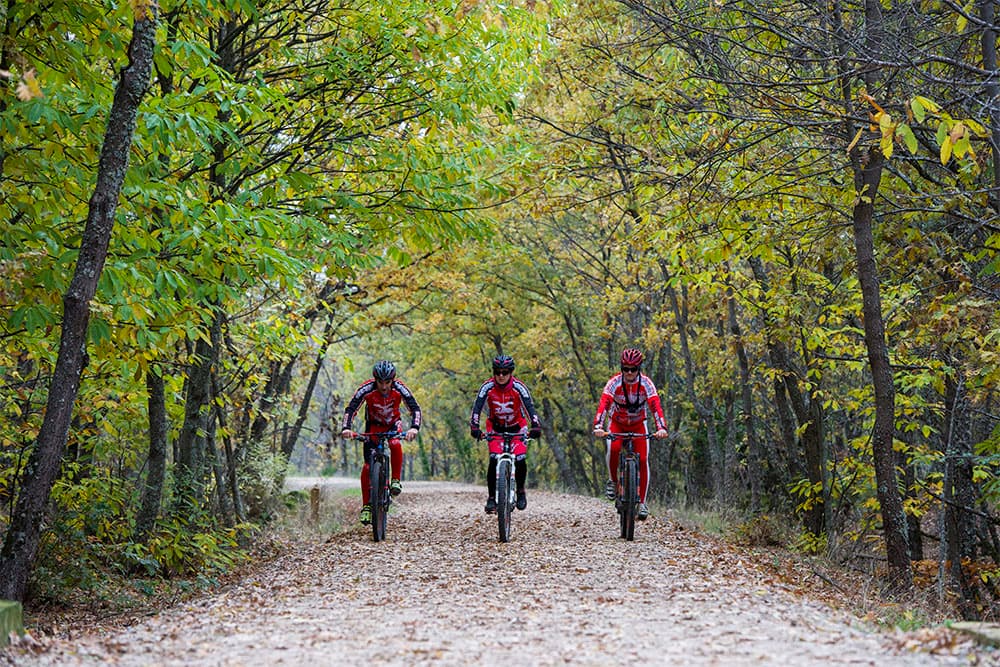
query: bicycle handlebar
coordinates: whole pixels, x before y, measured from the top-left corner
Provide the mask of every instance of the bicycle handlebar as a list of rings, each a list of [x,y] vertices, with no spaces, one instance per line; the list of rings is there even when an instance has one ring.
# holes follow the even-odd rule
[[[617,432],[605,431],[606,435],[604,436],[594,436],[603,439],[608,438],[617,439],[621,438],[636,439],[658,439],[654,433]]]
[[[369,433],[353,432],[351,438],[359,441],[363,441],[369,438],[383,438],[385,439],[401,437],[405,435],[405,432],[395,431],[389,431],[385,432],[373,432]]]
[[[522,437],[526,440],[531,439],[527,437],[528,430],[526,429],[514,433],[486,432],[483,433],[480,439],[483,439],[491,437],[500,437],[504,438],[509,437],[511,438],[516,437]]]

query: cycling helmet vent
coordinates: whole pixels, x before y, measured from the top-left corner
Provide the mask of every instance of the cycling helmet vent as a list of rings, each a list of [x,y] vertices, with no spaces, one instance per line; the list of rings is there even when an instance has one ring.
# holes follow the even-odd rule
[[[515,362],[511,356],[504,354],[499,354],[493,359],[492,366],[493,372],[495,373],[499,371],[513,371],[515,367]]]
[[[396,370],[394,365],[390,361],[382,360],[375,364],[372,372],[374,379],[382,381],[391,380],[395,378],[396,374]]]
[[[635,348],[625,348],[621,355],[621,366],[638,367],[642,364],[643,359],[643,355],[641,351]]]

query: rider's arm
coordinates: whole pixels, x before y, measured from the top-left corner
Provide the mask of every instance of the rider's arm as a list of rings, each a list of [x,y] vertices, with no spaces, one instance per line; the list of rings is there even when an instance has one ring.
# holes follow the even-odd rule
[[[405,384],[397,380],[394,386],[401,396],[411,416],[411,421],[410,430],[419,430],[422,423],[422,413],[419,405],[412,393]]]
[[[473,405],[469,423],[470,428],[470,432],[473,438],[481,437],[480,416],[485,405],[488,394],[494,385],[493,380],[489,379],[481,386]]]
[[[602,392],[597,410],[593,422],[593,428],[598,437],[602,437],[605,431],[604,427],[608,416],[609,410],[613,403],[613,396],[606,392]],[[599,435],[597,431],[603,432]]]
[[[374,380],[369,380],[360,385],[346,407],[342,423],[342,433],[351,430],[352,421],[360,407],[367,397],[375,388]]]
[[[534,406],[532,397],[526,385],[519,381],[515,381],[513,387],[520,397],[522,404],[530,419],[530,424],[532,429],[540,429],[540,421]]]
[[[657,432],[657,437],[666,437],[667,433],[667,426],[658,393],[654,393],[648,397],[648,404],[652,413]]]

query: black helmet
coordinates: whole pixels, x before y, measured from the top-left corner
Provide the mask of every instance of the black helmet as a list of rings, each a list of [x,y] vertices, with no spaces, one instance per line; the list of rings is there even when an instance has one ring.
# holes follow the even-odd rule
[[[496,373],[499,371],[507,371],[512,372],[515,367],[515,362],[511,356],[504,354],[499,354],[493,359],[492,366],[493,372]]]
[[[390,361],[382,360],[375,364],[372,372],[374,379],[382,381],[391,380],[395,378],[396,374],[396,370],[394,365]]]

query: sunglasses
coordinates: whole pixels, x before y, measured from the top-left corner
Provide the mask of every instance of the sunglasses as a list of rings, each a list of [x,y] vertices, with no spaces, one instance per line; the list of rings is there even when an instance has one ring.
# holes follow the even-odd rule
[[[510,375],[512,371],[506,370],[496,370],[498,371],[494,371],[494,375],[497,376],[503,376]]]
[[[639,371],[641,369],[638,367],[632,367],[622,366],[620,370],[624,373],[634,373]]]

